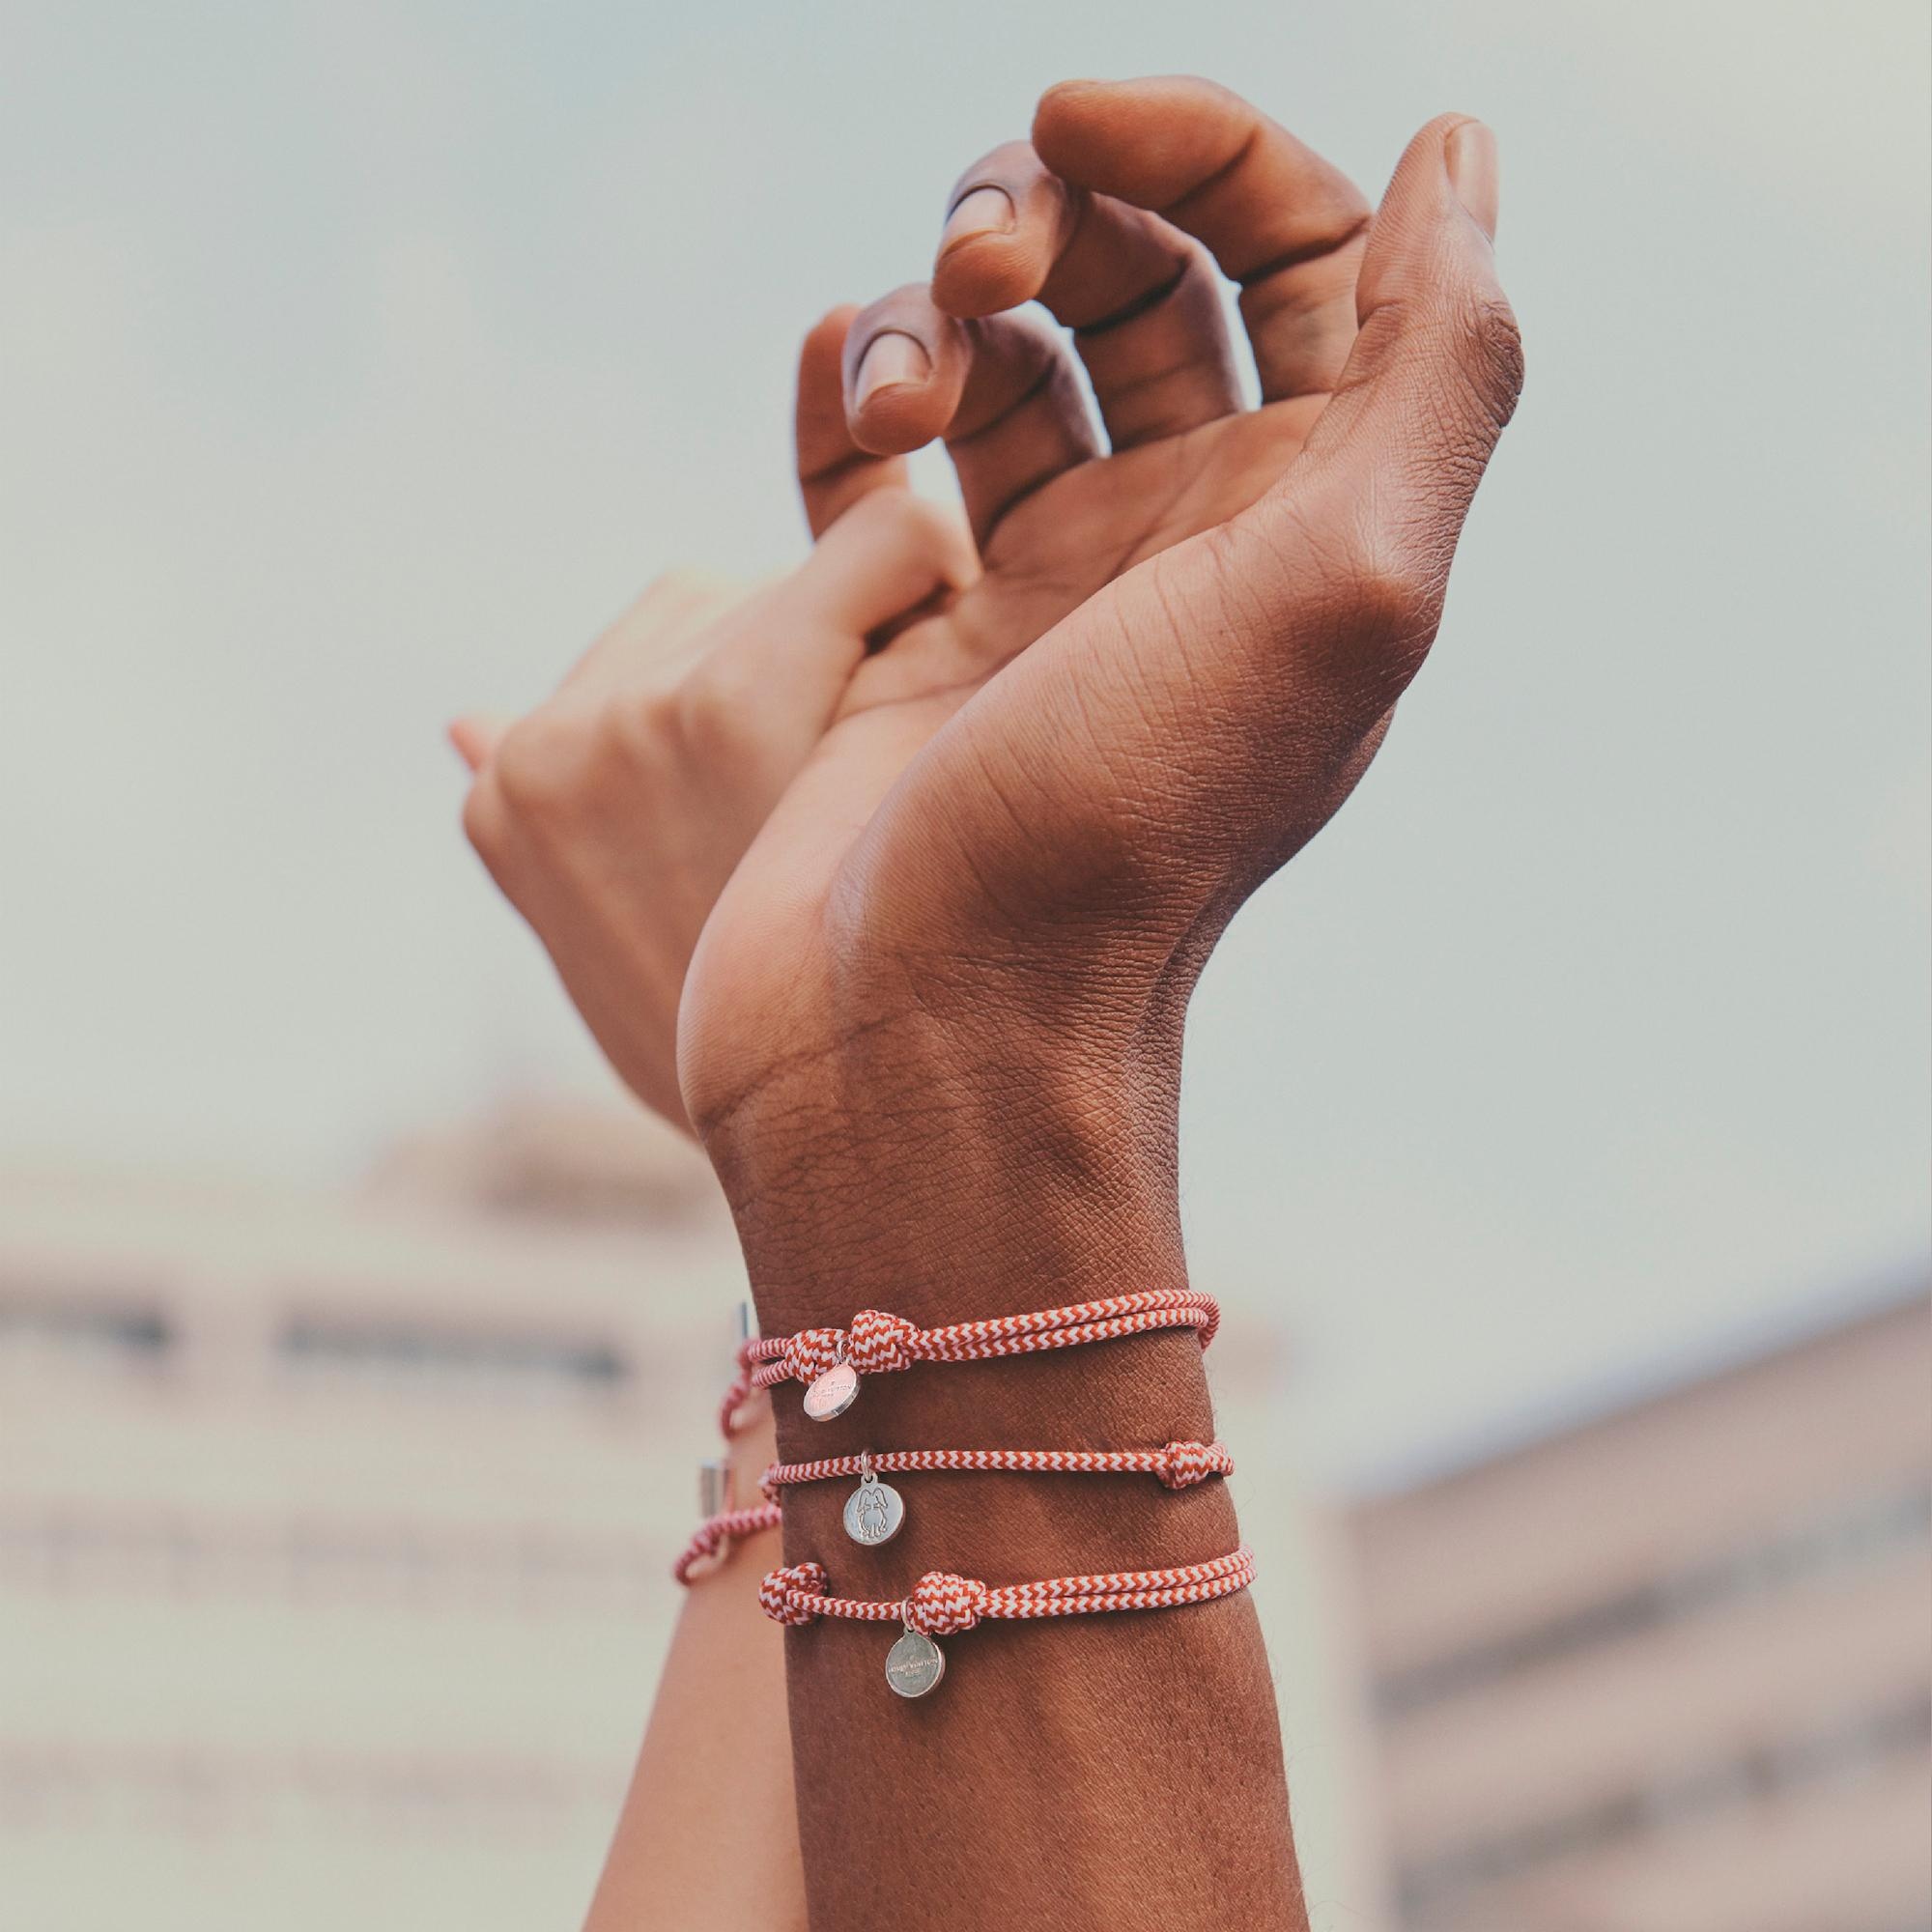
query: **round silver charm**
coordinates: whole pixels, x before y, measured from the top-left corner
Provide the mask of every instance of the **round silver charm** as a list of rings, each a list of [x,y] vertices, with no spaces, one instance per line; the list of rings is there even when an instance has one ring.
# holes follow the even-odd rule
[[[862,1545],[874,1546],[890,1541],[903,1524],[905,1513],[903,1500],[895,1488],[884,1483],[874,1473],[866,1473],[858,1488],[846,1498],[842,1514],[844,1530],[850,1539]]]
[[[923,1696],[938,1685],[945,1672],[945,1655],[934,1640],[921,1633],[908,1629],[895,1643],[887,1657],[885,1673],[889,1686],[899,1695],[909,1698]]]
[[[824,1371],[810,1385],[803,1399],[803,1407],[807,1416],[817,1421],[829,1420],[844,1412],[856,1398],[859,1388],[859,1373],[848,1364],[840,1362]]]

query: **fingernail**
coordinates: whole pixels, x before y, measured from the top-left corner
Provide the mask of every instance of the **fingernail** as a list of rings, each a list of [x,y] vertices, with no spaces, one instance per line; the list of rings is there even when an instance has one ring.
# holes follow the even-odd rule
[[[923,346],[912,337],[897,331],[888,331],[875,338],[866,351],[857,373],[854,387],[855,408],[863,410],[874,395],[892,386],[923,381],[930,372],[930,362]]]
[[[1496,142],[1492,131],[1483,123],[1473,120],[1462,123],[1450,132],[1445,148],[1445,161],[1452,185],[1463,208],[1492,241],[1497,225],[1499,181]]]
[[[994,186],[980,186],[967,193],[953,209],[944,226],[940,242],[940,254],[963,242],[984,235],[1011,233],[1017,223],[1014,205],[1005,190]]]

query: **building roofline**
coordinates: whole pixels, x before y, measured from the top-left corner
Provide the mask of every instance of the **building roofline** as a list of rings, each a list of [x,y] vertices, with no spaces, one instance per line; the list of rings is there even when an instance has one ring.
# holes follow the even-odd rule
[[[1671,1404],[1692,1391],[1743,1377],[1810,1347],[1885,1322],[1918,1307],[1932,1315],[1932,1260],[1922,1260],[1880,1276],[1867,1278],[1837,1294],[1719,1324],[1663,1357],[1639,1361],[1553,1387],[1543,1399],[1490,1426],[1448,1440],[1442,1447],[1392,1462],[1350,1486],[1350,1502],[1365,1506],[1437,1490]]]

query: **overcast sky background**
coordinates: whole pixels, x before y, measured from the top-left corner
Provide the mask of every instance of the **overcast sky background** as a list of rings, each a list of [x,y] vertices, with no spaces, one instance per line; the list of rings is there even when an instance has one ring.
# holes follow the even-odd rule
[[[1376,0],[1364,5],[667,7],[650,0],[286,0],[272,8],[7,0],[0,36],[0,1156],[206,1163],[326,1180],[354,1175],[387,1136],[466,1111],[510,1084],[595,1084],[596,1068],[532,945],[494,899],[457,837],[460,774],[440,734],[459,707],[525,704],[650,576],[680,561],[753,575],[800,554],[785,445],[793,344],[823,307],[923,274],[949,182],[981,149],[1024,130],[1038,88],[1065,75],[1196,70],[1236,85],[1378,191],[1409,132],[1445,107],[1490,119],[1504,159],[1501,264],[1528,337],[1528,394],[1475,508],[1440,647],[1362,793],[1236,925],[1196,1003],[1187,1092],[1187,1212],[1199,1283],[1291,1311],[1310,1462],[1352,1480],[1419,1466],[1854,1300],[1921,1264],[1927,1237],[1927,24],[1921,0],[1795,7],[1738,1]]]

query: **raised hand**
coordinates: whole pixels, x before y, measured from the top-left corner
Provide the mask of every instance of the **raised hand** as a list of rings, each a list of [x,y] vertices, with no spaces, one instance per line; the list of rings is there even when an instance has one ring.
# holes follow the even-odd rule
[[[1241,898],[1325,822],[1359,778],[1435,635],[1459,526],[1520,384],[1519,342],[1491,258],[1497,187],[1492,138],[1481,124],[1447,116],[1415,136],[1378,213],[1336,171],[1232,94],[1200,80],[1065,84],[1040,101],[1031,141],[999,149],[960,178],[930,285],[905,288],[864,310],[845,334],[845,414],[801,440],[815,526],[827,526],[867,457],[945,436],[985,567],[978,582],[856,668],[832,726],[732,878],[696,957],[683,1013],[683,1092],[726,1168],[762,1098],[794,1123],[831,1099],[817,1071],[834,1061],[862,1106],[872,1046],[891,1035],[975,1037],[989,1010],[1019,1018],[1042,1048],[1072,1028],[1089,1082],[1108,1060],[1145,1065],[1151,1025],[1173,1037],[1205,953]],[[1240,407],[1218,276],[1234,279],[1262,384],[1262,408]],[[1002,311],[1036,295],[1073,333],[1062,336]],[[1073,375],[1085,363],[1112,447],[1104,455]],[[886,1086],[903,1056],[878,1054]]]
[[[475,777],[465,807],[465,829],[500,888],[536,929],[572,999],[618,1073],[644,1102],[680,1126],[687,1124],[675,1072],[676,1015],[691,952],[720,892],[772,807],[822,738],[873,635],[908,611],[948,599],[979,574],[971,543],[955,513],[908,494],[902,462],[860,464],[841,479],[837,499],[845,513],[796,573],[752,592],[685,573],[658,581],[575,666],[553,697],[513,724],[470,715],[456,722],[450,735]],[[820,333],[806,345],[798,381],[801,438],[840,410],[837,355]]]

